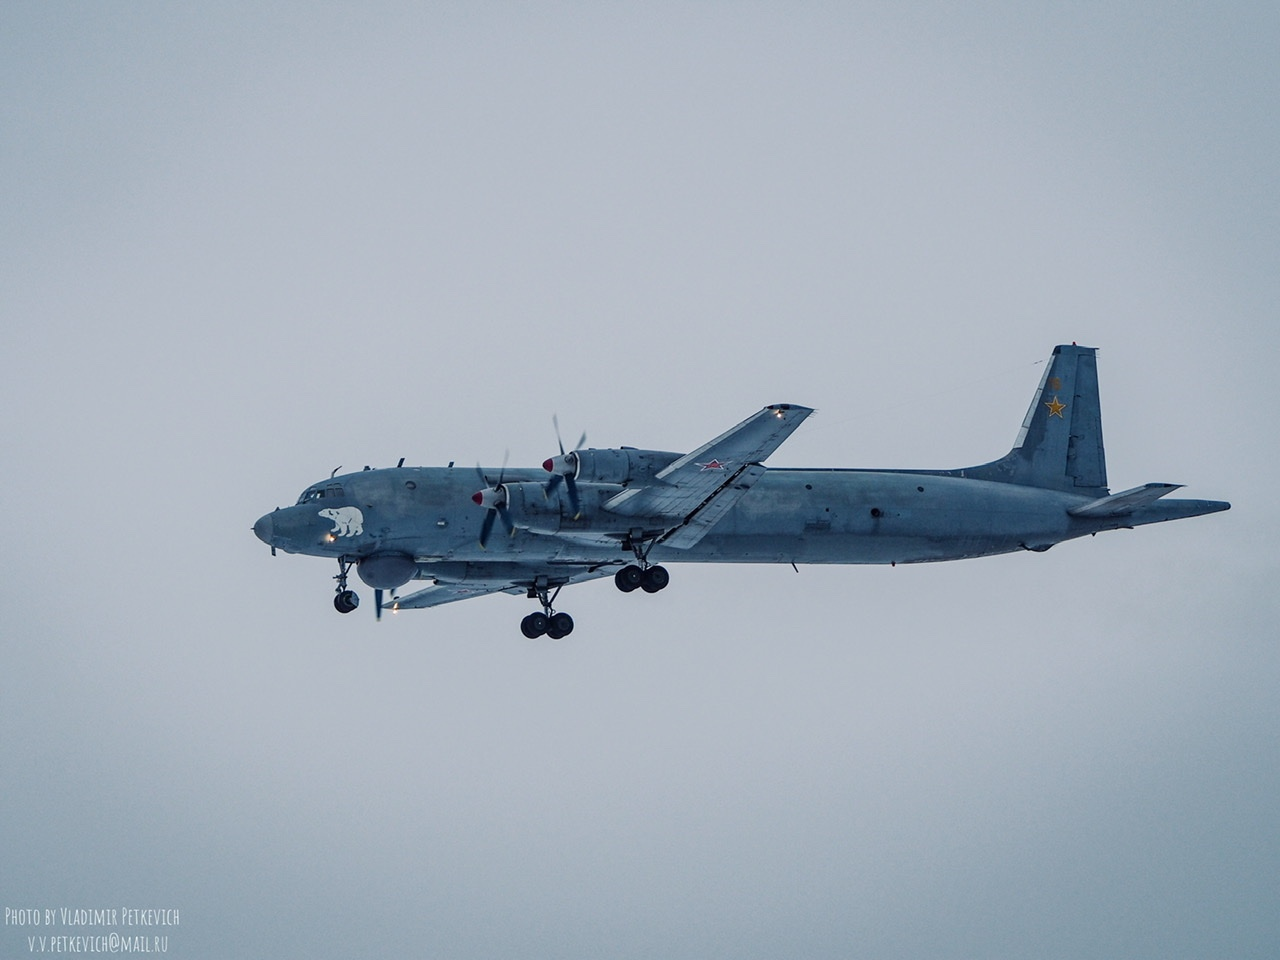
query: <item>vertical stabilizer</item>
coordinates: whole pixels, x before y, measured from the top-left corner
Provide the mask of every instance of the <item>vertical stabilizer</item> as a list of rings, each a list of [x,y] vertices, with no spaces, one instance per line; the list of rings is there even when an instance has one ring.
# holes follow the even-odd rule
[[[1096,363],[1096,348],[1064,345],[1055,348],[1032,401],[1013,450],[998,461],[961,471],[967,477],[1001,481],[1105,497],[1107,486]]]

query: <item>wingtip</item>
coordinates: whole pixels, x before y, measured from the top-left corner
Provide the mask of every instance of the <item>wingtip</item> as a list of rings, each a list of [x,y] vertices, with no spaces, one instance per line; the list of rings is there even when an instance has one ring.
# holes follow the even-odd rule
[[[814,409],[803,405],[788,403],[775,403],[766,406],[764,410],[771,413],[780,418],[791,416],[796,416],[805,417],[814,412]]]

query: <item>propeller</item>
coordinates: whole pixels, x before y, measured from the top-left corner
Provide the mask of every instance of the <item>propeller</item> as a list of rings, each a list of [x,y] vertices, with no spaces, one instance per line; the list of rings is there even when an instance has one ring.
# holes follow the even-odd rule
[[[545,486],[545,494],[549,497],[562,480],[565,484],[570,507],[573,513],[573,520],[581,516],[580,503],[576,486],[576,476],[580,462],[575,450],[581,449],[586,440],[585,430],[572,451],[566,453],[560,432],[557,416],[553,415],[553,422],[560,452],[559,456],[547,459],[541,466],[553,475]]]
[[[509,536],[513,536],[516,529],[507,509],[508,501],[506,488],[503,483],[509,450],[505,455],[497,484],[490,485],[488,478],[484,475],[482,468],[477,464],[476,471],[484,487],[472,496],[473,502],[488,510],[482,522],[479,539],[481,549],[485,548],[493,527],[495,517],[500,518]]]
[[[375,620],[380,622],[384,611],[388,610],[395,614],[398,610],[398,604],[400,599],[398,595],[398,588],[391,588],[387,597],[383,588],[375,588],[374,594],[375,608]]]

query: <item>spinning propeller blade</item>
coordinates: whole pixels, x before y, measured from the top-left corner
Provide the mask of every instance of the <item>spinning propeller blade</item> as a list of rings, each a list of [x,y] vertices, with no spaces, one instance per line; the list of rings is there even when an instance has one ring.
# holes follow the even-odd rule
[[[509,536],[514,536],[515,528],[507,508],[507,494],[503,484],[509,451],[506,451],[497,484],[491,486],[481,467],[478,463],[475,470],[485,488],[472,495],[472,501],[488,510],[482,522],[479,538],[481,549],[485,548],[493,526],[495,514],[500,519]]]
[[[543,468],[552,473],[543,493],[549,497],[563,480],[574,520],[581,515],[580,503],[575,481],[578,465],[578,459],[575,452],[566,453],[562,439],[558,422],[558,416],[553,415],[553,423],[560,453],[557,458],[550,458],[543,463]],[[585,430],[574,448],[575,451],[582,448],[586,440]]]

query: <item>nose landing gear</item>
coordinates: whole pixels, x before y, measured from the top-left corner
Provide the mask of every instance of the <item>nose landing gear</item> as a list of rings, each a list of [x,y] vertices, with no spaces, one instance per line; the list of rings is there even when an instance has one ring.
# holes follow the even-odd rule
[[[359,605],[359,596],[347,587],[347,575],[354,562],[342,557],[338,559],[340,573],[333,578],[337,580],[336,595],[333,602],[335,608],[339,613],[346,614],[354,611]]]

